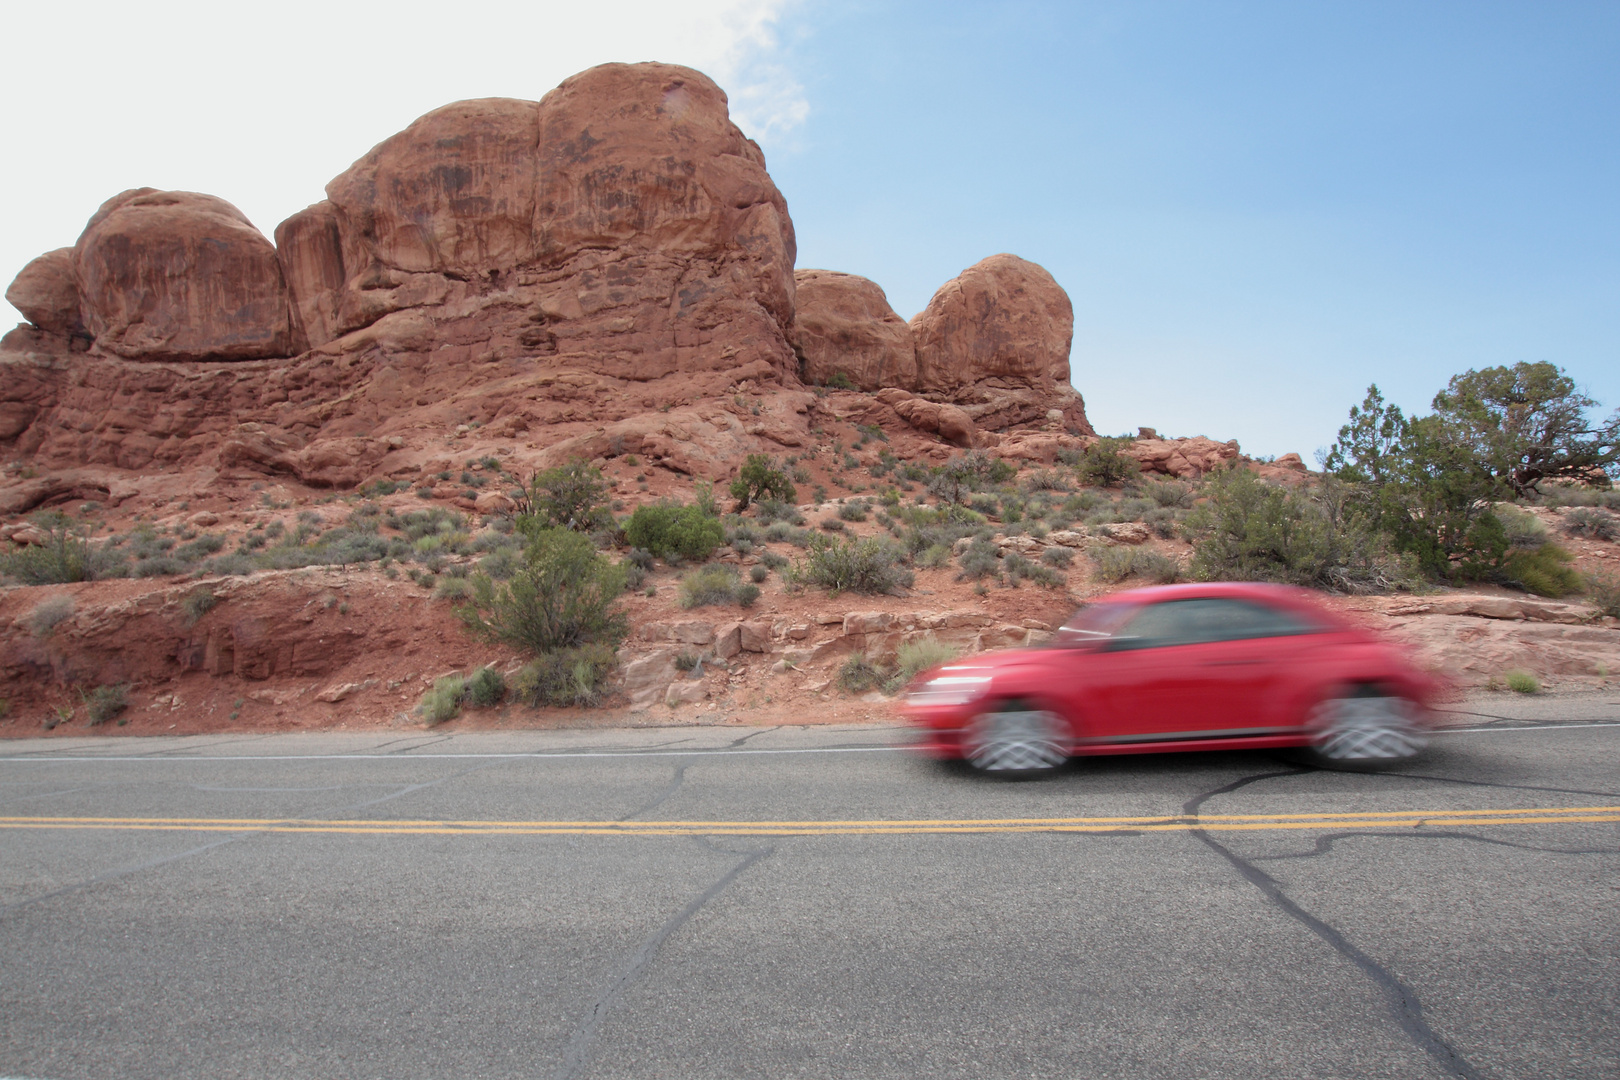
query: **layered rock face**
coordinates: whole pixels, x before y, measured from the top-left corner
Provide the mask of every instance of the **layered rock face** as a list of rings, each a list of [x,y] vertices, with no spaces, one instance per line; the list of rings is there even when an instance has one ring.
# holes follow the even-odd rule
[[[841,370],[861,388],[896,390],[898,418],[958,445],[980,445],[979,431],[1030,423],[1089,434],[1079,397],[1067,384],[1068,300],[1040,267],[999,255],[965,271],[909,326],[870,280],[826,271],[795,272],[794,226],[757,146],[730,121],[725,94],[704,75],[681,66],[606,64],[567,79],[539,102],[502,99],[457,102],[428,114],[377,146],[327,186],[327,198],[281,222],[272,245],[233,205],[211,196],[140,188],[113,197],[95,214],[76,245],[34,259],[6,293],[33,324],[11,332],[0,355],[0,442],[53,468],[100,464],[140,470],[158,461],[292,474],[308,483],[343,486],[377,473],[412,432],[474,426],[581,448],[605,431],[681,468],[720,478],[746,453],[802,444],[815,401],[799,381],[822,382]],[[711,405],[771,383],[774,394],[747,416],[720,418]]]

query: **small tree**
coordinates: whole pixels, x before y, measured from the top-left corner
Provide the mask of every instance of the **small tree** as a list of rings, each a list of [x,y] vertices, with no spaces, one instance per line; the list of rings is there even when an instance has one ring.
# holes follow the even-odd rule
[[[472,575],[472,599],[456,611],[472,631],[482,637],[540,654],[597,642],[615,650],[628,632],[626,617],[613,606],[625,586],[625,570],[597,552],[587,535],[558,528],[533,528],[524,552],[524,565],[508,582],[498,583],[482,572]]]
[[[527,487],[525,505],[520,505],[520,514],[531,515],[547,526],[567,529],[578,532],[589,532],[610,522],[606,505],[607,485],[599,468],[581,460],[574,460],[564,465],[540,471],[532,476]]]
[[[724,541],[724,530],[719,520],[699,505],[682,505],[675,503],[661,502],[637,507],[626,526],[626,536],[628,543],[653,555],[667,559],[673,557],[696,561],[704,560]]]
[[[793,503],[796,499],[796,489],[784,471],[777,469],[774,460],[764,454],[749,454],[742,467],[738,478],[730,484],[730,494],[737,500],[736,510],[739,514],[747,509],[752,500],[766,498],[783,503]]]
[[[1075,468],[1080,479],[1085,484],[1107,487],[1118,486],[1139,473],[1141,467],[1136,460],[1123,453],[1124,449],[1130,446],[1133,440],[1128,437],[1102,437],[1086,448]]]
[[[1519,498],[1530,494],[1539,480],[1559,478],[1586,479],[1601,471],[1613,475],[1620,456],[1620,410],[1597,426],[1588,421],[1587,413],[1599,403],[1578,391],[1573,380],[1552,363],[1521,363],[1475,370],[1454,377],[1432,402],[1435,412],[1496,478],[1508,484]]]

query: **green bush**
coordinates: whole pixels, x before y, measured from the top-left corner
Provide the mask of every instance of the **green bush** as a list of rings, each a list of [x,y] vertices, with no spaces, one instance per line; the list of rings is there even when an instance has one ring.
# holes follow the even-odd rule
[[[89,723],[93,726],[103,723],[122,713],[127,707],[127,684],[97,686],[85,698]]]
[[[767,579],[771,569],[766,565],[756,565],[751,568],[749,574],[750,580],[756,585],[764,583]]]
[[[1088,485],[1107,487],[1116,487],[1140,473],[1140,464],[1122,452],[1134,442],[1128,437],[1102,437],[1086,448],[1075,467],[1079,480]]]
[[[922,672],[955,659],[958,654],[956,649],[929,635],[900,645],[897,657],[897,669],[890,683],[895,691],[901,688]]]
[[[617,664],[614,649],[603,643],[595,642],[558,650],[541,655],[522,668],[512,679],[511,690],[514,698],[532,705],[575,706],[591,707],[600,703],[606,680]]]
[[[697,562],[707,559],[724,541],[724,529],[718,518],[705,512],[700,506],[661,502],[637,507],[626,527],[626,538],[631,545],[645,550],[654,556],[667,559],[674,558]]]
[[[1070,548],[1059,546],[1051,546],[1042,551],[1041,562],[1054,568],[1061,569],[1069,567],[1073,559],[1073,552]]]
[[[1505,680],[1507,687],[1514,692],[1524,694],[1534,694],[1539,692],[1541,688],[1539,681],[1533,674],[1522,670],[1512,670],[1506,673]]]
[[[206,588],[199,588],[183,598],[180,605],[184,623],[187,627],[195,625],[201,618],[217,604],[218,599],[212,591]]]
[[[683,609],[739,603],[741,591],[744,587],[739,580],[737,570],[729,565],[713,564],[691,571],[682,578],[679,588],[678,603]],[[753,587],[756,598],[758,589]]]
[[[736,501],[736,511],[744,512],[753,500],[765,498],[780,504],[790,504],[796,500],[796,489],[786,473],[777,467],[773,459],[764,454],[749,454],[745,460],[737,479],[732,482],[729,489],[731,495]]]
[[[935,543],[927,547],[916,555],[916,564],[921,567],[929,569],[936,569],[948,566],[952,555],[952,547],[942,543]]]
[[[1234,468],[1217,475],[1208,483],[1208,499],[1190,514],[1184,525],[1195,546],[1191,575],[1201,580],[1240,580],[1271,581],[1354,593],[1412,585],[1414,574],[1409,563],[1392,553],[1388,541],[1374,530],[1368,520],[1348,513],[1342,498],[1346,490],[1342,484],[1324,483],[1316,498],[1263,482],[1246,468]]]
[[[506,681],[503,673],[493,667],[482,667],[466,680],[464,691],[467,703],[475,707],[490,707],[498,704],[504,699],[506,692]]]
[[[1535,516],[1511,504],[1500,504],[1492,509],[1501,525],[1509,547],[1514,549],[1537,548],[1549,541],[1549,532],[1546,526]]]
[[[785,522],[791,525],[803,525],[804,519],[795,506],[789,503],[773,499],[766,498],[755,501],[755,516],[763,525],[775,522]]]
[[[1009,553],[1002,559],[1002,569],[1008,584],[1015,587],[1024,580],[1029,580],[1045,588],[1058,588],[1067,584],[1064,575],[1051,568],[1032,561],[1016,553]]]
[[[437,679],[430,690],[425,693],[416,710],[430,727],[450,720],[458,714],[466,692],[466,681],[461,675],[451,675]]]
[[[840,506],[838,513],[842,520],[848,522],[865,522],[868,517],[868,509],[864,503],[856,502],[846,502]]]
[[[1536,595],[1555,598],[1581,592],[1582,580],[1571,564],[1572,556],[1568,551],[1554,544],[1544,544],[1534,548],[1517,548],[1509,552],[1503,561],[1500,573],[1504,583],[1517,586]]]
[[[793,570],[794,581],[825,587],[834,593],[849,591],[866,594],[895,593],[912,585],[914,576],[903,564],[904,551],[886,538],[874,537],[839,540],[813,536],[805,557]]]
[[[1174,479],[1162,481],[1147,481],[1140,485],[1141,491],[1159,507],[1171,509],[1191,509],[1197,491],[1194,486],[1185,482]]]
[[[532,516],[545,526],[589,533],[612,521],[606,506],[607,485],[599,468],[580,459],[566,464],[537,472],[530,479],[524,498],[519,500],[519,517]]]
[[[1095,547],[1088,552],[1094,564],[1093,579],[1108,584],[1117,584],[1131,577],[1142,577],[1152,584],[1171,584],[1179,578],[1180,570],[1175,561],[1159,553],[1136,547]]]
[[[46,534],[46,544],[26,546],[16,551],[0,554],[0,572],[25,585],[59,584],[123,576],[123,560],[118,553],[103,545],[90,544],[84,528],[59,512],[52,511],[34,515],[31,522]]]
[[[999,549],[988,536],[977,536],[959,558],[959,570],[957,580],[978,580],[986,576],[999,577],[1001,570],[1001,558]]]
[[[588,643],[603,643],[612,652],[628,633],[625,617],[613,606],[625,587],[625,571],[597,552],[588,537],[576,532],[553,528],[534,529],[524,552],[524,564],[508,582],[498,583],[480,572],[472,577],[472,599],[457,612],[475,634],[538,654]]]

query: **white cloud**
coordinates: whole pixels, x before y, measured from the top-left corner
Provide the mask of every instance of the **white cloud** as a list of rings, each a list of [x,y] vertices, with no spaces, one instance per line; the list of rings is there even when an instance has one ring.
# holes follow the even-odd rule
[[[253,6],[191,0],[154,0],[140,5],[118,2],[14,5],[0,22],[10,46],[0,85],[8,107],[0,122],[9,168],[0,172],[0,204],[7,208],[0,240],[0,282],[6,283],[35,254],[72,243],[97,205],[120,190],[143,185],[209,192],[235,203],[268,235],[283,218],[323,196],[324,184],[375,144],[423,113],[455,99],[496,96],[537,99],[571,73],[608,61],[665,60],[702,69],[728,90],[736,122],[753,137],[776,138],[803,122],[809,111],[802,88],[781,61],[775,28],[793,0],[620,0],[612,5],[501,0],[459,9],[428,1],[289,0]]]

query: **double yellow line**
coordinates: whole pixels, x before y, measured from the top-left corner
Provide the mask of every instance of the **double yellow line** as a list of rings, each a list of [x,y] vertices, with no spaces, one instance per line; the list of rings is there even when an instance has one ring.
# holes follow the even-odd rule
[[[1300,814],[968,819],[739,821],[629,821],[323,820],[244,818],[0,817],[0,829],[20,829],[307,833],[322,834],[483,836],[522,835],[705,836],[727,835],[784,837],[797,836],[1055,832],[1072,833],[1307,830],[1620,823],[1620,805],[1595,807],[1455,809]]]

